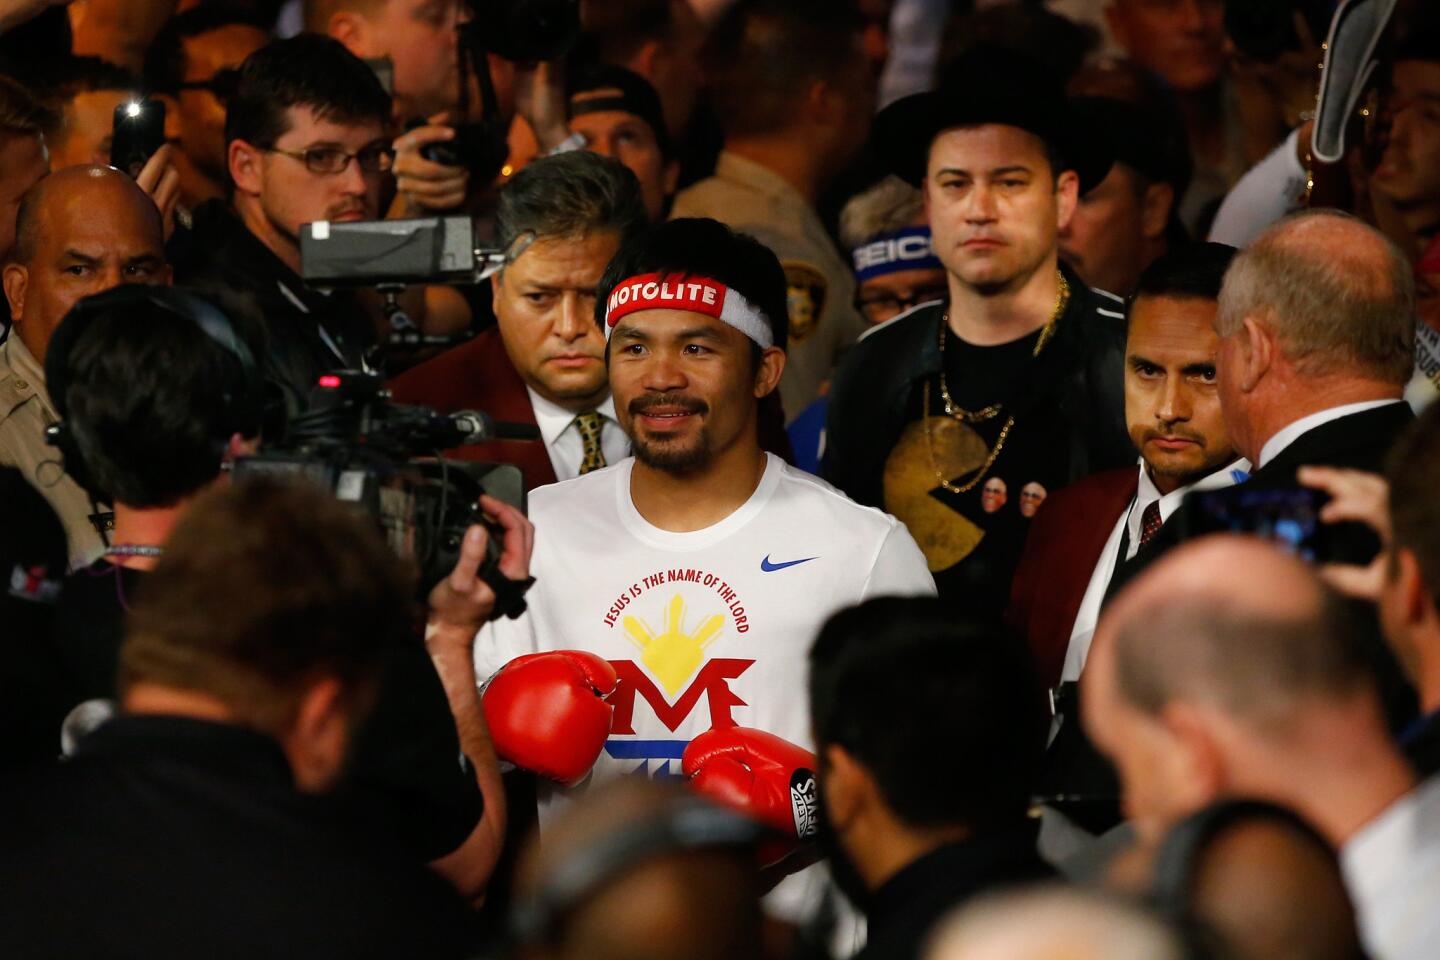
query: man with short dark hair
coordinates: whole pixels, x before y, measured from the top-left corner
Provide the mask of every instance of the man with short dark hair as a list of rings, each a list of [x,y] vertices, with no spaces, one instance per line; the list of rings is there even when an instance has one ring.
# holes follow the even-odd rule
[[[227,167],[233,189],[229,206],[218,200],[197,209],[188,251],[175,265],[179,282],[203,283],[252,297],[264,322],[268,348],[261,361],[272,378],[289,389],[293,400],[303,405],[321,372],[339,368],[357,368],[375,335],[371,322],[354,297],[341,291],[327,296],[306,286],[300,279],[299,233],[302,225],[317,221],[377,220],[382,190],[394,158],[389,139],[390,101],[371,69],[331,38],[302,35],[266,45],[245,60],[225,120]]]
[[[229,318],[208,300],[185,291],[143,292],[121,289],[85,301],[62,323],[47,369],[65,393],[55,398],[72,441],[66,456],[75,455],[92,483],[114,504],[115,524],[105,558],[66,579],[57,612],[55,643],[64,662],[67,708],[115,698],[124,617],[155,580],[151,572],[168,550],[173,531],[205,490],[229,483],[224,468],[257,448],[264,396],[249,323]],[[373,713],[357,730],[344,796],[359,821],[386,832],[418,862],[436,861],[441,872],[469,895],[483,885],[491,827],[504,819],[492,754],[456,734],[479,718],[464,701],[450,704],[423,647],[416,642],[390,657],[380,680]],[[470,771],[454,761],[463,749],[470,760]],[[519,515],[487,503],[511,522]],[[469,671],[468,646],[462,672]]]
[[[264,22],[252,11],[231,2],[204,5],[179,13],[166,22],[146,53],[143,78],[148,93],[162,96],[173,116],[166,115],[174,132],[182,202],[191,210],[206,201],[225,196],[228,183],[225,132],[226,101],[234,93],[238,67],[252,53],[267,44],[271,38]]]
[[[752,726],[803,747],[810,741],[804,694],[804,655],[810,637],[830,612],[874,595],[931,593],[933,585],[911,537],[895,519],[856,504],[762,449],[759,430],[763,399],[774,391],[785,367],[785,275],[771,250],[713,220],[683,219],[661,224],[624,246],[607,267],[596,293],[594,321],[608,336],[606,359],[616,414],[634,446],[634,458],[531,494],[531,517],[547,533],[539,545],[527,613],[486,627],[476,644],[477,673],[486,677],[518,654],[577,647],[609,659],[617,674],[614,722],[593,776],[602,781],[626,774],[673,775],[690,740],[716,727]]]
[[[126,70],[96,57],[85,56],[67,58],[47,65],[35,81],[38,95],[61,116],[48,142],[52,170],[77,165],[105,165],[109,163],[114,110],[120,104],[135,97],[139,88],[138,80]]]
[[[617,419],[607,380],[604,336],[593,320],[595,291],[606,265],[619,248],[646,225],[638,181],[621,163],[583,150],[533,161],[500,190],[495,242],[506,252],[508,264],[490,279],[498,324],[471,341],[402,374],[392,384],[397,399],[448,411],[479,409],[501,421],[538,425],[541,441],[507,440],[458,448],[455,456],[512,463],[523,470],[527,489],[571,478],[628,457],[630,445]]]
[[[1025,816],[1043,729],[1027,709],[1025,659],[992,632],[971,622],[959,622],[934,598],[877,598],[836,614],[823,626],[809,656],[810,711],[819,765],[822,834],[836,879],[867,916],[868,941],[859,958],[917,958],[935,926],[951,909],[984,892],[1045,877],[1050,873],[1035,852],[1035,830]],[[936,763],[928,751],[936,743],[944,744],[944,762]]]
[[[135,605],[119,671],[123,714],[87,737],[71,760],[4,791],[0,867],[8,894],[0,908],[8,950],[20,955],[97,955],[114,950],[120,929],[128,951],[155,958],[196,956],[353,957],[384,955],[467,956],[473,947],[467,911],[443,882],[407,856],[385,831],[357,827],[331,799],[388,662],[413,640],[407,576],[370,524],[320,490],[254,481],[199,501],[170,539],[150,588]],[[219,615],[215,599],[227,594],[246,598]]]
[[[706,59],[713,65],[712,90],[726,141],[713,175],[678,194],[672,217],[712,217],[755,236],[777,253],[786,272],[790,317],[787,373],[780,386],[787,420],[794,418],[822,393],[843,350],[852,344],[866,326],[853,304],[855,282],[850,266],[837,250],[814,208],[823,189],[842,171],[866,141],[877,80],[862,62],[860,21],[853,0],[746,0],[733,6],[712,30]]]
[[[1220,243],[1182,247],[1147,269],[1129,309],[1125,378],[1126,422],[1141,459],[1139,465],[1091,475],[1047,497],[1038,513],[1013,583],[1006,620],[1028,647],[1035,662],[1040,689],[1051,693],[1049,700],[1057,727],[1047,755],[1044,795],[1088,797],[1078,811],[1096,833],[1118,820],[1118,804],[1104,808],[1104,797],[1118,800],[1112,774],[1089,746],[1079,728],[1074,687],[1083,672],[1087,652],[1112,579],[1166,525],[1189,491],[1219,489],[1244,479],[1250,465],[1237,455],[1222,418],[1215,376],[1216,336],[1212,326],[1224,273],[1237,251]]]
[[[1016,494],[1032,483],[1050,492],[1102,468],[1133,462],[1134,449],[1125,431],[1123,397],[1124,317],[1120,300],[1091,291],[1058,258],[1057,234],[1074,213],[1078,197],[1101,180],[1110,166],[1108,147],[1072,127],[1058,81],[1042,65],[994,48],[978,48],[961,59],[937,92],[904,98],[879,114],[875,141],[892,171],[923,190],[934,252],[949,273],[947,302],[925,305],[867,333],[844,360],[831,393],[823,474],[857,501],[882,507],[906,523],[926,554],[942,597],[970,615],[1000,617],[1030,523]]]
[[[166,264],[161,217],[153,201],[128,176],[108,167],[85,166],[63,169],[40,180],[22,199],[18,213],[16,248],[2,275],[14,327],[0,350],[0,464],[19,467],[31,484],[45,496],[65,526],[71,567],[84,567],[99,557],[105,546],[91,515],[104,524],[96,505],[65,471],[56,450],[46,442],[45,429],[57,419],[54,407],[45,389],[44,365],[49,339],[70,308],[83,297],[123,284],[169,284],[171,268]]]

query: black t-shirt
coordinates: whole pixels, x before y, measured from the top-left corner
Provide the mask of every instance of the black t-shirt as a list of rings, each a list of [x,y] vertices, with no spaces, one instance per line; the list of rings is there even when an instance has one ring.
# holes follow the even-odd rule
[[[928,416],[922,418],[926,389],[912,393],[910,421],[886,462],[886,510],[903,518],[929,559],[941,599],[970,614],[997,618],[1002,613],[1031,519],[1047,495],[1070,480],[1070,433],[1053,393],[1034,383],[1040,330],[1007,344],[981,347],[966,342],[945,330],[944,383],[955,407],[987,418],[965,423],[946,415],[940,376],[930,377]],[[944,489],[942,479],[965,492]]]
[[[286,758],[275,741],[245,729],[180,717],[123,715],[90,735],[72,759],[0,791],[0,921],[7,957],[131,956],[153,958],[305,958],[460,957],[474,954],[473,917],[445,882],[394,846],[390,834],[355,828],[328,798],[297,792]]]
[[[387,669],[373,711],[357,735],[341,799],[364,826],[395,836],[420,859],[427,862],[455,850],[480,820],[483,804],[474,773],[462,755],[445,691],[419,638],[401,647]],[[90,699],[115,697],[117,665],[126,612],[146,585],[144,571],[115,566],[103,560],[66,578],[60,601],[55,638],[65,666],[66,711]]]

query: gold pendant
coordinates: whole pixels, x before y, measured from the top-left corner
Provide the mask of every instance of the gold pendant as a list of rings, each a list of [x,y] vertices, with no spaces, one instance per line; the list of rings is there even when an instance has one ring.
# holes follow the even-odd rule
[[[946,416],[928,416],[908,424],[887,459],[883,476],[884,508],[905,524],[925,555],[931,572],[946,570],[964,559],[983,541],[984,530],[931,495],[941,487],[936,478],[937,469],[943,477],[963,477],[973,473],[985,464],[990,448],[980,435],[968,425]]]

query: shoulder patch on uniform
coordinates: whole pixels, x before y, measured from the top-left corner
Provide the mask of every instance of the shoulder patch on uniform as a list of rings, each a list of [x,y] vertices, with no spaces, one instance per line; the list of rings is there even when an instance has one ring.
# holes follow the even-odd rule
[[[787,281],[787,303],[789,318],[788,341],[793,344],[803,341],[817,328],[826,305],[828,286],[825,276],[818,268],[808,262],[795,260],[782,260],[781,265]]]

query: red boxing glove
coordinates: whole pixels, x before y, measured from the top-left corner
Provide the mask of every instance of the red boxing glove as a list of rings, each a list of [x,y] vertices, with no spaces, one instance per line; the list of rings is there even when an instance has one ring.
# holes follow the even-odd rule
[[[816,757],[808,751],[765,731],[737,727],[710,730],[693,739],[682,755],[682,769],[693,787],[705,796],[742,813],[796,842],[811,839],[817,831],[818,793],[815,773]]]
[[[507,663],[486,685],[481,701],[497,755],[517,766],[570,787],[585,779],[596,761],[611,730],[613,708],[605,699],[617,688],[617,674],[607,660],[583,651],[556,651],[521,656]]]

